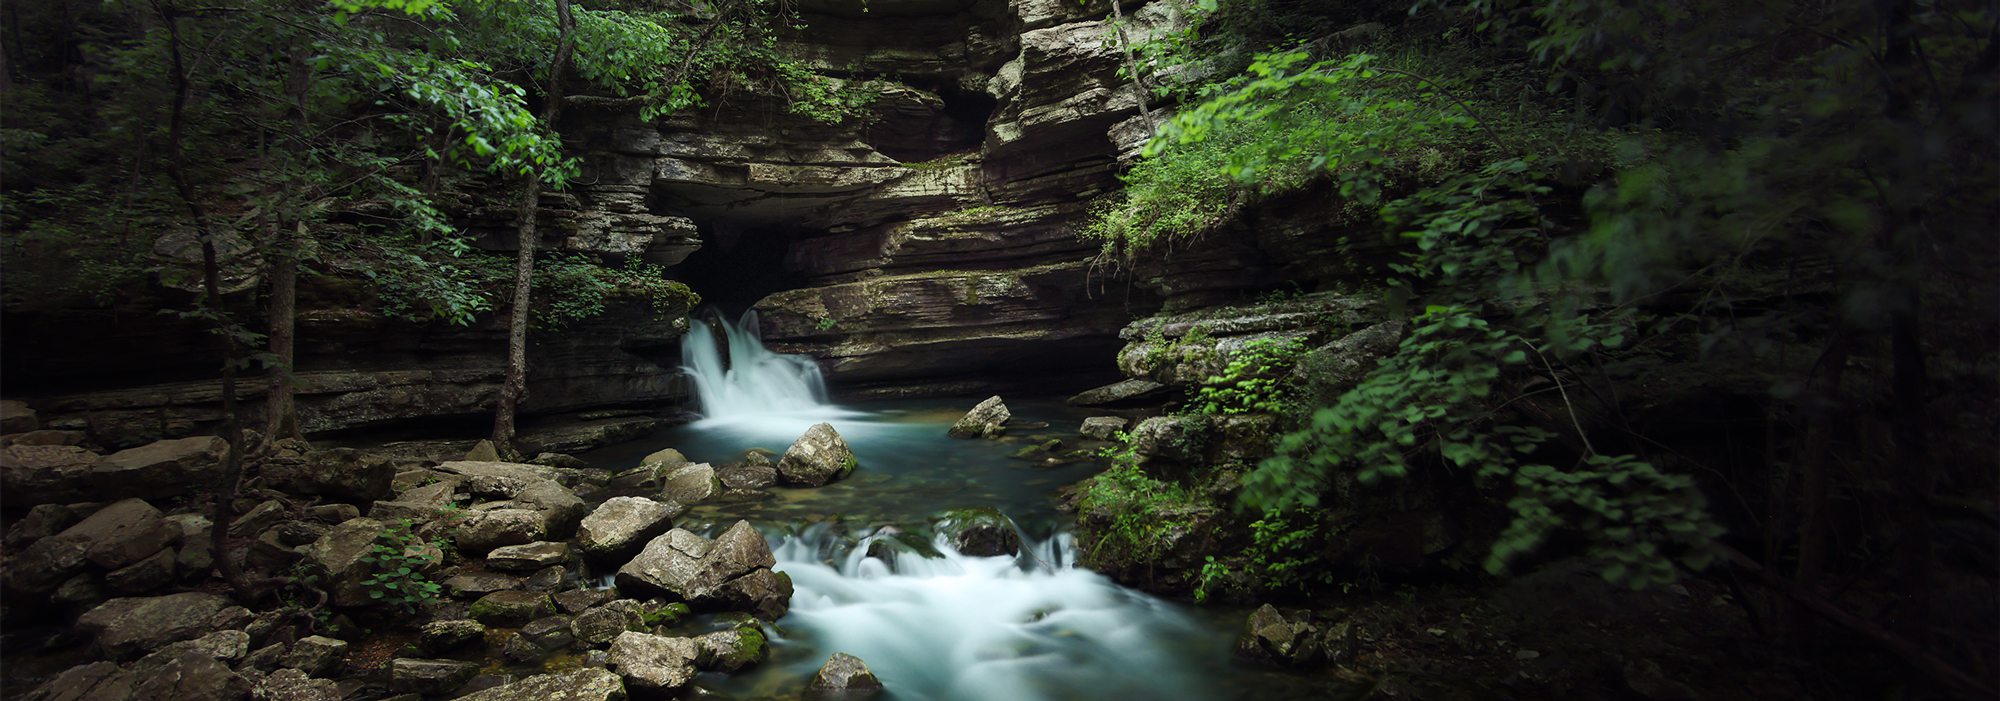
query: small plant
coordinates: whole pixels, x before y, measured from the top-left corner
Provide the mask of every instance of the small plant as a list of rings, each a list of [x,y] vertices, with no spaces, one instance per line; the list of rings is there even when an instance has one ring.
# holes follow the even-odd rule
[[[815,325],[815,329],[822,332],[834,330],[838,325],[838,321],[830,316],[821,316],[816,319]]]
[[[414,533],[412,520],[405,519],[381,531],[369,552],[360,559],[371,567],[371,575],[361,583],[368,590],[370,598],[396,607],[407,613],[415,613],[419,606],[438,599],[443,588],[423,574],[422,568],[438,563],[439,556],[426,550],[429,544]]]
[[[1299,338],[1265,338],[1252,341],[1234,355],[1220,374],[1208,376],[1200,389],[1193,405],[1198,413],[1210,415],[1234,415],[1254,413],[1282,414],[1287,412],[1291,403],[1291,389],[1287,375],[1305,349]]]

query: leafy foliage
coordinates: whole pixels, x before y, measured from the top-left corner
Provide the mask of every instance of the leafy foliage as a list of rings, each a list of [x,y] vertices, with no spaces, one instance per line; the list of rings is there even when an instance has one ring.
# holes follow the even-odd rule
[[[1250,342],[1229,356],[1229,361],[1221,373],[1207,377],[1192,404],[1197,413],[1216,415],[1236,415],[1254,413],[1280,414],[1289,413],[1290,389],[1289,372],[1304,349],[1303,342],[1296,338],[1260,338]]]
[[[423,572],[425,568],[438,564],[439,556],[431,551],[435,547],[413,533],[413,521],[404,519],[382,531],[368,552],[359,559],[370,566],[370,575],[362,581],[371,599],[396,607],[406,613],[415,613],[421,605],[437,600],[443,591],[441,585],[430,580]]]

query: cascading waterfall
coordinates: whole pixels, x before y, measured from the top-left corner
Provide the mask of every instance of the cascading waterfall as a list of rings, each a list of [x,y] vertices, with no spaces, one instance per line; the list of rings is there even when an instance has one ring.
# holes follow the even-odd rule
[[[778,414],[808,413],[826,406],[825,383],[818,367],[809,357],[773,353],[762,344],[755,309],[744,312],[733,325],[721,319],[720,312],[708,311],[715,323],[696,323],[680,344],[685,371],[692,377],[704,417],[724,421]],[[718,345],[712,327],[722,329],[726,346]]]
[[[1203,637],[1195,624],[1163,601],[1118,586],[1100,574],[1073,567],[1073,538],[1066,533],[1026,546],[1021,557],[976,557],[959,554],[941,537],[932,542],[940,556],[926,558],[907,551],[887,561],[868,556],[871,543],[889,536],[885,530],[848,547],[820,526],[776,544],[776,569],[788,573],[797,588],[784,626],[822,651],[793,671],[808,674],[831,650],[851,653],[866,661],[898,699],[982,700],[1087,699],[1213,699],[1199,671],[1190,669],[1169,641],[1189,643]]]

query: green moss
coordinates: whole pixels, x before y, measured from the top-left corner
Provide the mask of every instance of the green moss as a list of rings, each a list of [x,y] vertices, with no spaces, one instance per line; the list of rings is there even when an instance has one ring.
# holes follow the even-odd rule
[[[676,602],[656,608],[648,608],[641,613],[643,623],[648,627],[654,627],[674,624],[691,614],[691,608],[685,603]]]
[[[850,453],[844,457],[841,465],[840,472],[843,477],[850,474],[858,468],[858,460]]]

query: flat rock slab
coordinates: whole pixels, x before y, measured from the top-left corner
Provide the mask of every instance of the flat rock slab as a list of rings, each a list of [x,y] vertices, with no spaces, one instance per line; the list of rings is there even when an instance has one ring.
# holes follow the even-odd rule
[[[627,496],[609,499],[583,520],[579,527],[577,541],[586,556],[608,558],[630,554],[649,540],[666,531],[671,525],[669,506],[651,499]]]
[[[619,675],[601,668],[587,668],[565,673],[538,675],[498,687],[460,697],[459,701],[613,701],[626,698],[626,690]]]
[[[568,543],[542,541],[518,545],[499,547],[489,552],[486,558],[486,565],[493,569],[505,571],[533,571],[567,562],[571,555]]]
[[[76,622],[76,628],[91,637],[99,650],[111,657],[121,659],[135,658],[169,643],[197,638],[214,630],[213,620],[231,604],[228,599],[220,595],[197,592],[188,592],[156,597],[111,599],[83,614]]]

